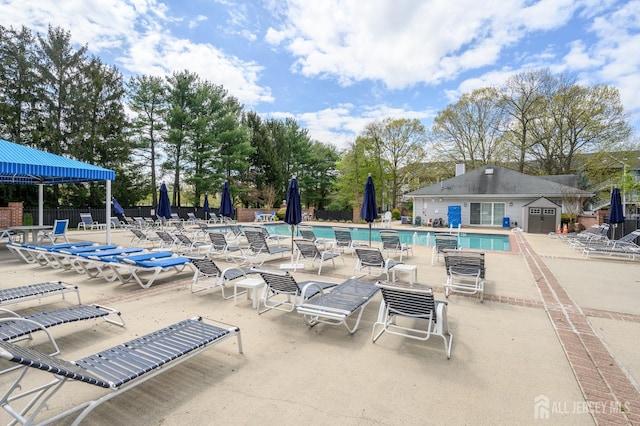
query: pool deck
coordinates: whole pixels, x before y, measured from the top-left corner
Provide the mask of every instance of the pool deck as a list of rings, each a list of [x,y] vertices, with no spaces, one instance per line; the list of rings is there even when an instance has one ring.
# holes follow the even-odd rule
[[[59,280],[79,285],[83,303],[99,303],[122,311],[127,328],[101,323],[62,326],[52,330],[62,350],[61,357],[72,360],[197,314],[241,327],[245,354],[238,355],[234,343],[226,342],[96,408],[87,419],[87,424],[256,424],[428,424],[435,423],[458,424],[640,424],[640,260],[630,261],[600,257],[587,259],[553,236],[511,232],[502,228],[462,228],[462,232],[508,233],[512,248],[511,252],[485,251],[487,270],[484,304],[473,297],[454,294],[448,298],[449,325],[454,337],[451,359],[447,360],[440,339],[419,342],[386,334],[373,345],[370,331],[376,319],[380,295],[366,308],[359,330],[351,336],[344,327],[321,325],[309,328],[297,313],[274,312],[259,315],[243,297],[236,307],[232,300],[223,300],[218,290],[190,293],[191,273],[163,274],[149,290],[134,284],[109,283],[72,272],[24,264],[0,244],[0,289],[49,280]],[[431,266],[431,247],[414,246],[414,255],[402,260],[418,267],[417,282],[433,286],[437,299],[444,299],[445,272],[442,260]],[[354,274],[355,258],[347,252],[333,264],[324,262],[321,281],[341,282]],[[64,398],[50,402],[50,414],[101,391],[86,385],[73,385],[63,391]],[[45,300],[16,304],[22,313],[67,306],[70,302]],[[104,242],[104,231],[70,231],[71,240]],[[318,279],[317,266],[293,273],[298,281]],[[128,246],[131,238],[127,230],[113,230],[112,242]],[[277,258],[268,265],[277,267],[288,259]],[[5,388],[9,377],[0,375],[0,387]],[[396,221],[393,229],[413,229]],[[0,422],[7,423],[7,415],[0,410]]]

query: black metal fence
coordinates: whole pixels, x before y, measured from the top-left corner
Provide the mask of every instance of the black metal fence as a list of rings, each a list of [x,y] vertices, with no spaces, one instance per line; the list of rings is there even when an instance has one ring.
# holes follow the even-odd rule
[[[315,210],[315,220],[336,221],[336,222],[343,221],[351,221],[353,218],[353,211],[349,210],[347,211],[337,211],[319,210]]]
[[[611,225],[608,233],[608,237],[612,239],[618,239],[627,234],[636,230],[640,228],[640,219],[635,218],[633,219],[625,219],[624,223],[614,224]],[[637,238],[633,241],[637,244],[640,244],[640,238]],[[607,222],[606,218],[604,222]]]
[[[100,223],[106,223],[106,210],[97,208],[87,208],[83,209],[43,209],[43,225],[52,225],[56,219],[69,219],[69,227],[76,227],[80,219],[80,213],[91,213],[92,219]],[[126,217],[155,217],[155,208],[150,206],[140,206],[133,208],[124,208]],[[172,208],[172,213],[176,213],[185,220],[189,219],[187,213],[194,213],[196,217],[204,219],[205,212],[201,209],[197,209],[193,207],[182,207],[178,208]],[[33,224],[39,224],[39,218],[38,209],[24,209],[23,214],[23,222],[28,222],[27,216],[31,216]],[[218,209],[212,209],[212,213],[218,213]],[[112,210],[112,218],[116,216]]]
[[[100,223],[106,223],[106,213],[104,209],[95,208],[75,209],[43,209],[43,225],[52,225],[56,219],[69,219],[69,226],[73,228],[80,222],[80,213],[91,213],[92,219]],[[315,219],[329,221],[351,221],[353,218],[353,211],[337,211],[315,210]],[[151,206],[140,206],[132,208],[124,208],[126,217],[155,217],[155,208]],[[201,208],[187,207],[172,207],[172,213],[177,213],[179,217],[186,220],[188,217],[187,213],[194,213],[197,218],[204,219],[205,212]],[[38,224],[39,220],[38,209],[24,209],[24,223],[28,222],[27,216],[31,216],[31,224]],[[211,213],[218,214],[218,209],[211,209]],[[112,217],[116,216],[112,211]]]

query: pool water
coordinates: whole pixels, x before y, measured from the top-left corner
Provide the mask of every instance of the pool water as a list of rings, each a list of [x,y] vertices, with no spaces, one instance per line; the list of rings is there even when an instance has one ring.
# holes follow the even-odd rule
[[[501,251],[510,251],[509,235],[483,234],[479,234],[460,232],[458,245],[462,248],[494,250]],[[409,244],[431,246],[434,244],[434,232],[419,230],[398,230],[399,237],[401,242]],[[265,224],[264,226],[273,234],[290,236],[292,232],[288,224]],[[319,238],[334,238],[334,234],[331,226],[318,226],[314,225],[312,228],[315,235]],[[349,227],[351,230],[352,239],[365,241],[369,240],[369,228]],[[380,242],[379,229],[373,228],[371,231],[371,238],[372,242]]]

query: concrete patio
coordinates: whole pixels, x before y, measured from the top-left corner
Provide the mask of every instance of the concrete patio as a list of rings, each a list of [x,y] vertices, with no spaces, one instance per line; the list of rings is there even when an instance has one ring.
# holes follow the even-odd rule
[[[120,309],[126,322],[126,329],[101,322],[65,325],[52,330],[66,360],[73,360],[189,317],[199,316],[240,326],[245,352],[238,355],[234,341],[228,341],[96,408],[87,419],[86,424],[311,424],[531,424],[640,424],[640,303],[640,262],[597,258],[586,259],[558,239],[545,235],[510,233],[512,252],[486,251],[487,274],[484,304],[471,297],[454,294],[448,298],[449,325],[454,337],[451,360],[447,360],[441,338],[424,343],[385,334],[375,344],[371,342],[371,330],[377,316],[380,295],[367,307],[358,331],[351,336],[344,327],[318,325],[310,329],[298,314],[272,311],[259,315],[243,297],[236,307],[232,300],[223,300],[218,290],[190,293],[191,273],[163,274],[150,289],[142,289],[134,282],[122,285],[72,272],[25,264],[0,245],[1,289],[56,279],[79,286],[83,304],[96,303]],[[431,266],[431,247],[418,246],[404,262],[418,266],[417,282],[433,286],[437,299],[444,299],[445,268],[442,261]],[[45,418],[102,391],[89,385],[75,383],[62,390],[64,397],[52,401]],[[355,257],[347,254],[333,266],[325,262],[320,280],[340,282],[354,274]],[[23,313],[68,306],[70,302],[52,298],[9,306]],[[71,231],[70,239],[104,242],[104,231]],[[132,235],[125,230],[113,230],[112,242],[128,246]],[[295,272],[298,281],[318,279],[316,269]],[[0,387],[5,390],[9,376],[1,376]],[[8,415],[1,411],[0,422],[8,423]],[[270,264],[277,267],[284,259],[274,259]],[[464,228],[462,232],[488,232]]]

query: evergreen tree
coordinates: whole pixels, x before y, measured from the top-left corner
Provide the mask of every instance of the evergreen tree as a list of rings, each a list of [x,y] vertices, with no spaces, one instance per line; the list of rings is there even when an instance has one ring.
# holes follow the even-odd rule
[[[127,90],[129,107],[133,113],[131,125],[129,139],[133,146],[137,159],[134,163],[144,170],[149,170],[150,181],[142,180],[146,188],[146,193],[150,193],[153,207],[158,204],[158,193],[155,189],[159,187],[157,180],[157,164],[166,134],[166,124],[165,120],[167,112],[167,87],[163,78],[152,76],[142,75],[133,77],[128,81]]]
[[[194,123],[192,112],[196,89],[199,79],[197,75],[188,71],[176,72],[171,76],[167,78],[168,86],[168,94],[167,98],[168,108],[166,121],[168,128],[166,143],[166,149],[167,159],[163,165],[164,169],[173,173],[173,187],[172,206],[181,207],[180,189],[181,185],[181,175],[187,159]]]

